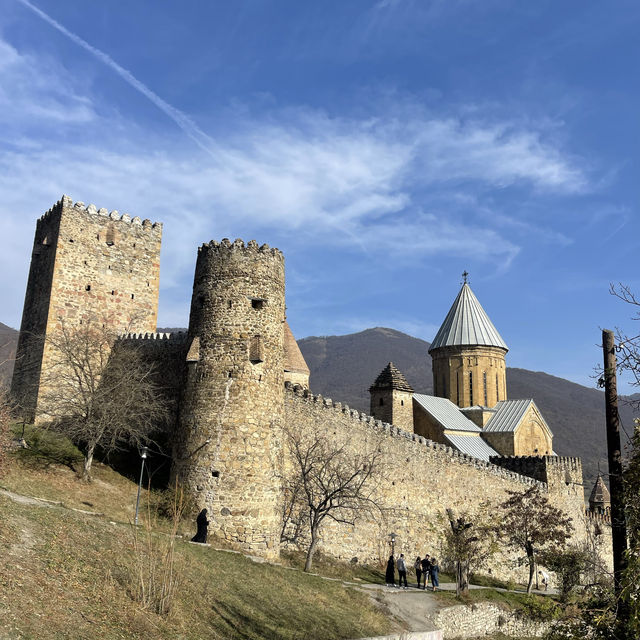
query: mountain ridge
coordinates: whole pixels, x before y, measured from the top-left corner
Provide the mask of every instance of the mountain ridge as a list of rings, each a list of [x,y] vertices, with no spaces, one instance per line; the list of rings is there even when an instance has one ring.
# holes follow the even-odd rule
[[[428,354],[429,342],[383,326],[341,336],[311,336],[297,341],[311,371],[310,384],[312,390],[364,412],[370,413],[368,388],[390,360],[404,374],[416,393],[433,394],[431,359]],[[554,450],[559,455],[582,457],[586,488],[590,488],[600,469],[603,473],[607,471],[604,399],[604,393],[547,373],[507,367],[507,395],[512,399],[533,398],[554,433]],[[628,435],[632,432],[634,412],[629,406],[621,404],[620,414]]]

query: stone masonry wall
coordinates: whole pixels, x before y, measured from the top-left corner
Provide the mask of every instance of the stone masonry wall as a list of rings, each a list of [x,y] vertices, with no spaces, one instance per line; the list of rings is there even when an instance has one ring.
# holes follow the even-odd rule
[[[382,446],[385,458],[384,480],[379,487],[381,502],[395,510],[383,518],[361,520],[354,527],[330,523],[325,526],[321,547],[324,552],[345,560],[356,558],[361,562],[382,560],[390,554],[389,533],[396,533],[396,552],[405,554],[411,565],[416,556],[426,553],[442,557],[443,535],[449,525],[445,510],[450,507],[459,513],[466,511],[473,515],[496,506],[508,497],[507,491],[522,491],[531,486],[537,486],[549,496],[550,501],[573,519],[573,542],[594,545],[606,564],[610,566],[610,528],[607,523],[584,511],[581,462],[578,458],[549,456],[518,458],[507,458],[504,462],[507,468],[479,460],[413,433],[409,433],[327,398],[287,385],[285,396],[285,420],[289,428],[308,429],[333,433],[336,438],[347,439],[355,452],[370,451],[372,446]],[[477,570],[504,580],[527,581],[527,569],[513,565],[514,555],[504,551]]]
[[[21,342],[25,345],[36,333],[38,339],[53,332],[64,323],[67,327],[89,322],[101,323],[118,331],[154,332],[156,327],[159,287],[160,252],[162,225],[113,211],[78,202],[74,204],[68,196],[64,197],[37,222],[36,232],[21,328]],[[43,349],[33,351],[26,359],[17,361],[13,390],[16,397],[29,398],[30,408],[35,414],[40,381],[41,369],[46,369],[49,349],[45,341]]]
[[[290,428],[321,430],[348,438],[355,451],[370,447],[376,438],[383,449],[386,463],[385,480],[380,486],[380,496],[385,505],[394,508],[394,512],[383,518],[359,521],[355,527],[331,524],[325,526],[321,548],[326,553],[347,560],[357,556],[359,562],[379,561],[389,555],[389,533],[396,533],[396,552],[402,552],[410,561],[426,553],[441,556],[444,533],[449,525],[445,510],[450,507],[459,512],[479,513],[483,504],[496,505],[507,498],[507,490],[520,491],[535,485],[548,492],[546,484],[463,454],[445,445],[432,442],[416,434],[408,433],[340,404],[302,390],[289,388],[285,395],[285,419]],[[489,566],[479,569],[502,579],[526,579],[525,570],[513,568],[506,558],[495,557]]]
[[[188,362],[187,379],[181,403],[174,473],[178,473],[200,508],[207,508],[211,517],[211,533],[253,552],[269,556],[278,555],[280,528],[280,470],[281,460],[278,437],[283,418],[285,305],[284,300],[284,258],[278,250],[251,241],[245,246],[241,240],[212,242],[200,248],[196,267],[188,339],[199,342],[198,355]]]
[[[483,602],[470,605],[459,605],[442,609],[430,620],[437,628],[442,630],[444,640],[449,640],[490,636],[500,633],[507,637],[522,638],[543,637],[549,630],[551,625],[547,622],[539,622],[528,619],[490,603]]]
[[[453,346],[436,348],[431,352],[434,384],[434,395],[447,398],[460,407],[467,407],[477,405],[493,407],[498,401],[507,399],[505,350],[498,347],[482,346]],[[485,375],[486,377],[486,402],[485,399]],[[470,374],[472,374],[472,385],[470,385]]]

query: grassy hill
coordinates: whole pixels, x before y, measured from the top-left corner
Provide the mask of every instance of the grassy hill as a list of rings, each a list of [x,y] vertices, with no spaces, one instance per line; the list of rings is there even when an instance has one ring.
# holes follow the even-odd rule
[[[379,373],[390,360],[404,373],[416,392],[433,393],[431,359],[428,353],[429,343],[389,328],[374,328],[353,334],[338,336],[309,337],[297,341],[311,371],[310,385],[313,391],[346,403],[359,410],[369,412],[369,387]],[[534,398],[554,433],[554,448],[559,455],[580,456],[583,461],[585,480],[588,488],[595,480],[599,462],[602,472],[606,471],[606,450],[604,404],[604,394],[598,389],[585,387],[545,373],[515,368],[507,368],[508,398]],[[633,411],[627,406],[621,406],[621,416],[628,433],[632,432]]]
[[[13,462],[9,473],[0,480],[0,486],[14,492],[14,500],[0,492],[0,637],[34,639],[177,639],[279,639],[302,640],[360,637],[385,634],[395,623],[364,594],[335,580],[328,580],[286,567],[255,562],[241,554],[188,543],[192,522],[182,525],[184,538],[169,537],[170,522],[151,518],[151,528],[135,529],[132,524],[137,485],[103,465],[97,464],[94,483],[81,483],[70,468],[33,459]],[[162,574],[171,540],[175,540],[173,565],[176,588],[168,615],[160,615],[138,601],[141,575],[149,593],[154,585],[163,585]],[[46,500],[18,498],[15,494],[35,496]],[[149,577],[153,568],[156,582]]]

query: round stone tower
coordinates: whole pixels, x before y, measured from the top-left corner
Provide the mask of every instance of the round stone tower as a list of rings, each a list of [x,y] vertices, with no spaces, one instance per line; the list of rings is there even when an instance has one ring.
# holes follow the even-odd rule
[[[189,327],[190,348],[187,357],[186,378],[181,405],[173,473],[195,499],[198,509],[207,508],[210,522],[210,532],[253,552],[272,557],[278,555],[280,530],[279,485],[280,449],[278,435],[284,415],[284,347],[285,301],[284,258],[280,251],[251,241],[245,246],[243,242],[225,240],[200,246],[196,266]]]
[[[474,406],[493,407],[499,402],[507,399],[505,358],[508,348],[467,283],[465,274],[465,280],[459,293],[429,349],[432,360],[434,395],[447,398],[461,408]]]

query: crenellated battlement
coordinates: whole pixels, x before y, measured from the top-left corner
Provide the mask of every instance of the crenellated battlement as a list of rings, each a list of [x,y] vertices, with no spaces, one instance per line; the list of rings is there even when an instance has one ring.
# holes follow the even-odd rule
[[[39,218],[39,223],[46,222],[56,215],[60,215],[64,209],[70,209],[80,213],[86,213],[93,216],[100,216],[115,222],[119,222],[136,226],[140,226],[145,229],[162,229],[162,223],[158,222],[153,222],[148,219],[142,219],[137,216],[132,217],[129,213],[120,214],[116,209],[110,212],[105,208],[99,208],[93,204],[85,205],[81,200],[74,203],[71,197],[67,195],[63,195],[61,199]]]
[[[504,468],[501,466],[472,457],[444,444],[435,442],[417,434],[407,432],[395,426],[377,419],[370,415],[351,408],[346,404],[334,401],[319,394],[313,394],[306,388],[286,382],[285,387],[286,392],[298,398],[323,410],[332,411],[346,416],[355,423],[363,423],[387,436],[412,442],[418,447],[434,450],[448,457],[451,461],[481,469],[493,474],[530,486],[538,486],[546,490],[546,483]]]
[[[582,464],[580,458],[575,457],[543,455],[545,456],[492,456],[489,462],[510,470],[528,476],[545,483],[560,486],[564,484],[582,485]]]
[[[170,342],[185,342],[188,337],[188,332],[178,331],[180,332],[153,333],[149,332],[143,333],[129,333],[125,334],[120,337],[121,340],[136,341],[155,341],[166,344]]]
[[[232,253],[243,252],[249,254],[267,254],[279,257],[284,261],[284,256],[279,249],[270,247],[267,243],[260,245],[254,240],[250,240],[246,244],[242,239],[238,238],[231,242],[228,238],[224,238],[219,242],[212,240],[208,243],[205,243],[198,248],[198,253],[215,252],[222,252],[226,251]]]

